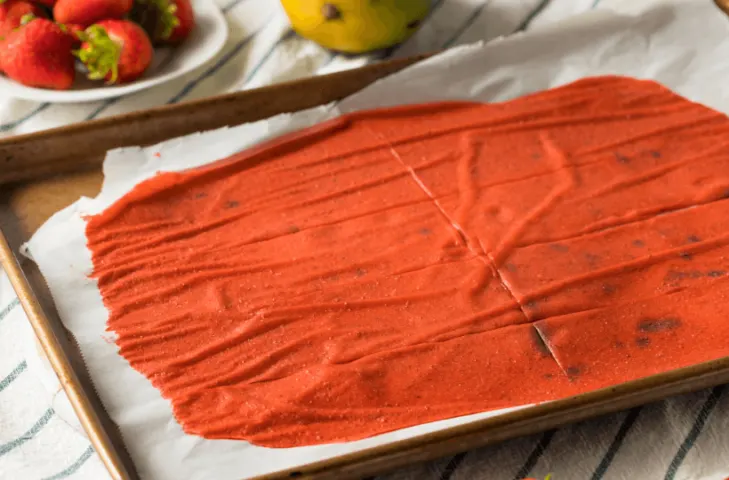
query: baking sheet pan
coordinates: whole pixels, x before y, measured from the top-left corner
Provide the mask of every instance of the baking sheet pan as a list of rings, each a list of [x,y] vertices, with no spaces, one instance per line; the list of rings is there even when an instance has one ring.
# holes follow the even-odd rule
[[[98,192],[101,180],[100,163],[106,150],[120,146],[149,144],[195,131],[250,122],[283,112],[296,111],[342,98],[352,92],[415,61],[411,59],[368,67],[364,69],[171,107],[157,109],[0,141],[0,226],[4,235],[0,242],[0,260],[9,274],[37,334],[94,445],[114,478],[135,478],[134,466],[126,454],[118,435],[93,392],[73,343],[62,327],[44,282],[32,262],[17,263],[13,254],[48,217],[82,195],[93,196]],[[603,390],[360,452],[307,466],[296,471],[266,476],[260,478],[347,478],[371,474],[412,462],[425,460],[549,428],[729,381],[729,359],[723,359]]]
[[[60,320],[45,282],[33,263],[16,255],[22,243],[53,214],[82,196],[94,196],[100,189],[102,179],[101,164],[107,151],[117,147],[153,144],[163,140],[203,130],[251,122],[282,113],[298,111],[344,98],[378,79],[397,71],[426,57],[422,56],[382,63],[362,68],[244,92],[218,96],[203,100],[148,110],[0,140],[0,263],[8,274],[34,329],[39,341],[100,457],[115,479],[137,478],[132,461],[127,454],[117,430],[105,413],[88,377],[78,350]]]

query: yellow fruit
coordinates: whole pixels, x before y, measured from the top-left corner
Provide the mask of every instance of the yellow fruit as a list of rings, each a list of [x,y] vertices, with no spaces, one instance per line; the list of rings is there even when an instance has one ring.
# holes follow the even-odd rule
[[[357,54],[390,47],[401,43],[413,34],[427,14],[430,6],[430,0],[282,0],[283,6],[289,17],[293,27],[296,32],[326,48],[345,53]]]

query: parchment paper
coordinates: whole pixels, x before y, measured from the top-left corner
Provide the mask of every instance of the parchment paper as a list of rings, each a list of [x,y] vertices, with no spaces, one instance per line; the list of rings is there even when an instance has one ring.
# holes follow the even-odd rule
[[[655,79],[684,96],[729,113],[729,23],[710,0],[676,0],[672,2],[626,2],[621,14],[599,10],[558,24],[483,45],[479,44],[454,49],[385,79],[335,105],[277,117],[257,123],[188,136],[147,148],[127,148],[109,152],[104,165],[105,181],[100,195],[94,199],[83,198],[51,218],[24,247],[24,253],[34,258],[46,278],[63,321],[77,339],[101,399],[112,418],[118,425],[142,478],[160,480],[237,479],[281,470],[503,413],[497,412],[467,416],[410,428],[351,443],[288,449],[263,449],[241,441],[212,441],[184,434],[173,417],[171,407],[141,374],[135,372],[118,353],[111,334],[105,331],[107,315],[95,283],[87,278],[93,267],[85,241],[83,216],[104,210],[137,183],[160,171],[184,169],[217,160],[271,137],[359,109],[446,99],[499,101],[571,82],[588,75],[613,74]]]

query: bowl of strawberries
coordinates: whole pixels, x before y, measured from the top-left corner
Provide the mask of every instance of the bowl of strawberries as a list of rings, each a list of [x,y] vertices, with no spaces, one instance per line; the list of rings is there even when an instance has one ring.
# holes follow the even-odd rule
[[[223,47],[228,35],[227,23],[220,9],[210,0],[0,0],[0,95],[45,102],[86,102],[121,96],[155,86],[188,73],[216,55]]]

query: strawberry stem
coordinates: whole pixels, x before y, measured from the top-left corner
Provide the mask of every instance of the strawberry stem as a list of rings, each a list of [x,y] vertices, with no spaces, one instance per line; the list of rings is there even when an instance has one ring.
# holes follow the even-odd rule
[[[122,46],[113,40],[105,29],[97,25],[92,25],[83,32],[78,32],[77,35],[82,42],[84,42],[81,48],[73,52],[76,57],[88,68],[88,78],[92,80],[100,80],[108,77],[108,84],[116,83],[118,76],[118,69]]]
[[[37,18],[34,14],[30,13],[23,15],[20,20],[20,25],[25,25],[30,22],[36,19]]]
[[[160,39],[165,40],[171,36],[175,28],[181,23],[177,15],[177,5],[172,0],[138,0],[141,4],[154,6],[158,10],[159,14],[160,29],[157,33]]]

